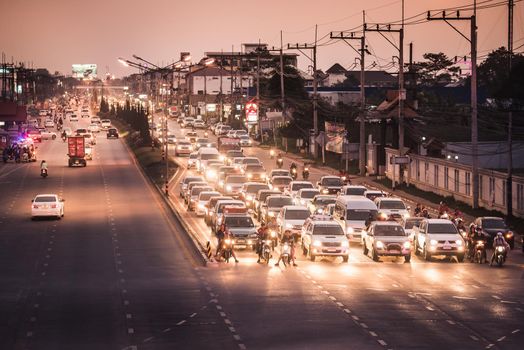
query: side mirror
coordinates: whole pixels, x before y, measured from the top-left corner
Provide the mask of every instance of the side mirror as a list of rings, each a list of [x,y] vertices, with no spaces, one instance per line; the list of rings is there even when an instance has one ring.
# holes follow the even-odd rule
[[[411,210],[411,206],[407,206],[407,210]]]
[[[34,200],[34,199],[32,199],[31,201],[33,204]]]

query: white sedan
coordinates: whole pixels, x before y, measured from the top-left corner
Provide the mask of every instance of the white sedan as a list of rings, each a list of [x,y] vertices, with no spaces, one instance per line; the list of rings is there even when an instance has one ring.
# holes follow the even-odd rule
[[[93,123],[89,125],[88,130],[92,133],[98,133],[99,131],[99,125],[97,123]]]
[[[57,138],[57,134],[55,132],[47,130],[42,130],[41,133],[41,138],[44,139],[50,139],[55,140]]]
[[[55,126],[55,122],[54,124],[53,120],[46,120],[44,124],[45,127],[48,128],[54,128]]]
[[[34,219],[38,217],[55,217],[60,220],[64,215],[64,200],[55,194],[39,194],[32,200],[31,213],[31,218]]]

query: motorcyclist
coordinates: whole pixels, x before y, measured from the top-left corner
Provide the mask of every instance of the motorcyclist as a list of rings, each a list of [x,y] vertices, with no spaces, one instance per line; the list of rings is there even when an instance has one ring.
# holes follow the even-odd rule
[[[502,246],[506,249],[504,253],[504,261],[506,258],[507,252],[510,248],[509,245],[504,238],[502,232],[498,232],[496,236],[493,241],[493,248],[494,250],[491,258],[490,265],[491,267],[495,259],[497,247]]]
[[[48,170],[48,166],[46,161],[44,160],[42,160],[41,163],[40,167],[41,171],[44,170],[48,171],[46,170]]]
[[[302,172],[302,176],[304,180],[307,180],[309,177],[309,167],[306,165],[305,164]]]
[[[215,257],[218,257],[221,250],[225,234],[225,224],[222,224],[218,229],[216,232],[217,242],[217,246],[216,250]]]
[[[460,218],[457,218],[453,221],[455,221],[456,226],[459,231],[463,231],[465,232],[467,231],[466,227],[464,223],[464,220]]]
[[[449,208],[445,202],[441,201],[439,204],[439,217],[441,217],[449,212]]]
[[[463,217],[463,213],[457,208],[456,208],[453,213],[454,220],[455,219],[461,219]]]
[[[486,239],[480,227],[476,227],[471,230],[471,231],[467,238],[468,246],[468,255],[469,257],[473,257],[476,241],[482,240]]]
[[[286,243],[289,245],[290,249],[290,258],[292,262],[294,267],[299,266],[296,264],[295,257],[295,238],[291,231],[290,230],[286,230],[283,235],[281,241],[281,250],[285,249],[284,248],[284,244]],[[282,258],[282,254],[280,254],[279,258],[275,264],[275,266],[279,266],[279,264]]]
[[[281,168],[283,164],[283,157],[281,152],[279,152],[276,158],[276,164],[278,168]]]
[[[295,162],[292,162],[290,166],[290,171],[291,175],[295,180],[297,176],[297,166]]]
[[[67,134],[65,130],[63,130],[61,134],[61,138],[65,141],[67,137]]]
[[[264,242],[266,240],[269,238],[269,229],[265,224],[258,229],[257,234],[257,244],[256,246],[258,257],[257,263],[260,263],[261,258],[262,258]]]
[[[422,213],[422,209],[423,209],[421,204],[419,203],[417,203],[415,208],[414,211],[414,215],[416,216],[420,216]]]
[[[234,237],[231,233],[227,227],[225,227],[224,236],[224,240],[228,239],[233,240],[234,238]],[[232,243],[231,248],[231,255],[235,260],[236,263],[240,262],[239,261],[236,256],[234,249],[234,245]]]

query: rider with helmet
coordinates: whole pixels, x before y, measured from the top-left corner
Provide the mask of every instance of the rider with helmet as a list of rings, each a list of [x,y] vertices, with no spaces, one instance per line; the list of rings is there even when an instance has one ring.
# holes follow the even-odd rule
[[[498,232],[493,241],[493,247],[494,251],[491,258],[490,265],[491,266],[495,260],[496,252],[497,247],[501,246],[505,247],[504,257],[504,261],[506,258],[507,252],[510,248],[509,244],[506,241],[502,233],[503,232]]]

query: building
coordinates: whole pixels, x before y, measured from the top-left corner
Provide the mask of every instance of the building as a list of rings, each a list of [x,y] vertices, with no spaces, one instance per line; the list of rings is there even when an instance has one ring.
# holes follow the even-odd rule
[[[389,73],[385,71],[365,71],[364,73],[365,87],[395,87],[398,83],[398,78]],[[361,70],[353,70],[348,72],[347,70],[346,77],[350,77],[356,81],[360,84],[360,80]]]
[[[323,86],[330,87],[343,83],[346,79],[346,74],[349,72],[343,67],[337,63],[333,65],[325,72],[327,76],[326,77],[323,81]]]

